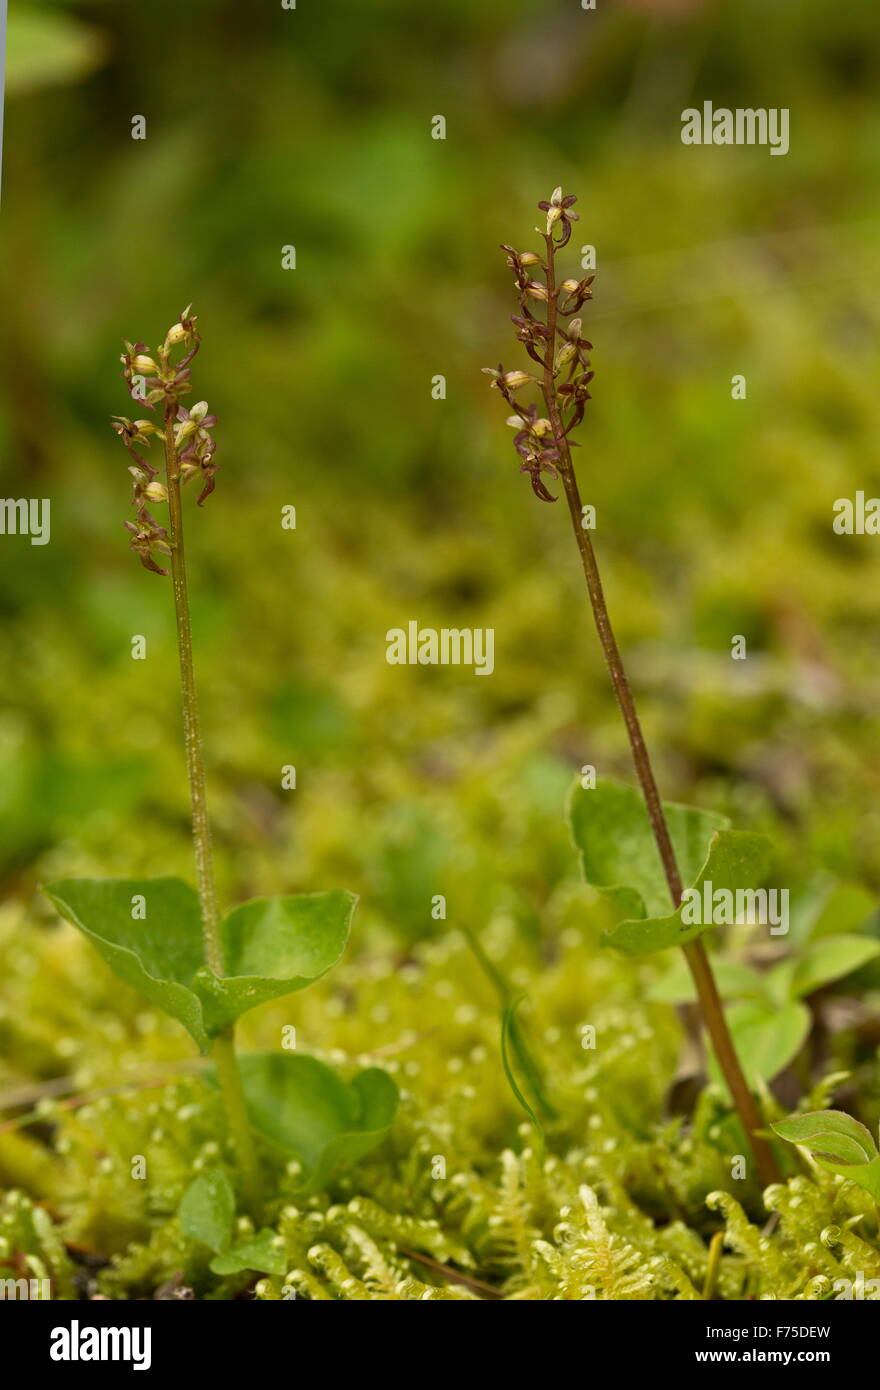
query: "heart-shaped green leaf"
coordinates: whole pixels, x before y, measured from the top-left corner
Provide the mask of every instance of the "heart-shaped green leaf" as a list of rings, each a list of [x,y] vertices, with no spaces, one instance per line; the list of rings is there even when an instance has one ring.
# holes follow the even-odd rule
[[[807,995],[824,985],[849,974],[880,954],[880,942],[867,937],[853,934],[843,934],[818,939],[807,946],[798,959],[791,976],[789,987],[793,996],[800,997]]]
[[[50,884],[44,889],[59,913],[84,933],[117,976],[185,1026],[202,1050],[206,1050],[209,1040],[205,1027],[201,1001],[191,988],[194,976],[204,962],[198,895],[190,885],[175,877],[150,880],[123,880],[101,879],[61,880]]]
[[[317,894],[254,899],[230,911],[221,924],[226,975],[220,979],[205,967],[199,971],[193,983],[203,1002],[207,1030],[213,1034],[258,1004],[305,988],[329,970],[343,955],[357,898],[348,892],[337,891]]]
[[[773,1130],[784,1140],[809,1147],[813,1157],[825,1170],[850,1179],[867,1191],[876,1201],[880,1201],[880,1157],[870,1131],[847,1113],[833,1110],[825,1110],[790,1116],[772,1124]]]
[[[801,1003],[792,1000],[779,1007],[769,1001],[751,1000],[730,1005],[725,1012],[736,1052],[747,1080],[752,1085],[758,1077],[769,1082],[792,1062],[800,1051],[809,1032],[811,1021],[809,1010]],[[714,1081],[726,1091],[726,1085],[714,1054],[710,1060],[710,1073]]]
[[[283,1241],[273,1230],[266,1228],[232,1248],[216,1256],[210,1263],[211,1270],[218,1275],[229,1276],[248,1271],[264,1272],[276,1275],[284,1275],[288,1263]]]
[[[615,902],[625,914],[637,917],[664,915],[670,905],[669,891],[642,797],[631,786],[602,778],[594,789],[585,789],[577,782],[570,796],[568,810],[571,829],[585,879]],[[666,803],[665,811],[683,882],[692,883],[705,862],[708,844],[715,831],[730,826],[726,818],[703,810]]]
[[[222,1168],[217,1167],[200,1173],[184,1192],[179,1209],[181,1228],[186,1235],[218,1253],[224,1250],[230,1242],[235,1211],[234,1195],[228,1176]]]
[[[863,887],[846,883],[839,883],[822,873],[817,873],[805,886],[792,906],[788,944],[803,943],[810,939],[817,940],[825,937],[856,933],[876,908],[876,898]]]
[[[202,1051],[207,1051],[212,1037],[230,1022],[260,1003],[304,988],[332,967],[344,951],[356,898],[343,891],[255,900],[233,910],[221,923],[222,947],[228,974],[220,979],[211,972],[205,960],[198,898],[192,887],[175,877],[146,880],[67,879],[50,884],[45,890],[60,914],[84,932],[117,975],[185,1025]]]
[[[878,1157],[878,1151],[870,1131],[846,1112],[825,1110],[793,1115],[774,1123],[772,1127],[779,1136],[787,1141],[809,1147],[830,1161],[846,1164],[860,1164],[870,1162]]]
[[[400,1098],[392,1078],[382,1069],[372,1068],[357,1073],[350,1083],[342,1080],[334,1070],[312,1057],[283,1053],[258,1053],[242,1055],[239,1061],[251,1124],[260,1134],[281,1149],[295,1156],[303,1165],[304,1179],[299,1195],[307,1195],[321,1188],[337,1168],[355,1163],[382,1141],[394,1120]]]
[[[629,954],[639,954],[687,943],[714,925],[711,921],[688,923],[682,920],[682,909],[670,913],[670,895],[642,796],[629,786],[604,779],[588,791],[577,782],[569,802],[569,821],[585,879],[610,900],[623,919],[603,935],[606,942]],[[702,892],[704,883],[711,883],[713,892],[745,890],[755,887],[767,874],[770,845],[764,836],[730,830],[725,818],[694,808],[664,802],[664,810],[683,884]]]

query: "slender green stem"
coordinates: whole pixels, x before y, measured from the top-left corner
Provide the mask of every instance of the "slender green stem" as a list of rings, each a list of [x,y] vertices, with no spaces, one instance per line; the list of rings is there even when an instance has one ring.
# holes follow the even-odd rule
[[[252,1212],[258,1211],[261,1203],[261,1184],[258,1163],[248,1116],[241,1076],[236,1057],[234,1039],[234,1025],[230,1026],[216,1037],[212,1051],[229,1128],[240,1164],[242,1183],[245,1199]]]
[[[215,975],[223,975],[224,969],[207,802],[204,760],[194,671],[178,456],[174,436],[175,404],[169,400],[164,412],[164,441],[170,526],[171,563],[181,682],[185,750],[190,791],[194,854],[206,961]],[[234,1045],[234,1028],[232,1024],[216,1038],[212,1049],[229,1130],[237,1153],[246,1200],[254,1210],[259,1203],[260,1185],[259,1172]]]
[[[546,276],[548,308],[542,391],[560,458],[560,471],[599,639],[628,735],[632,757],[673,903],[677,908],[682,898],[682,883],[673,846],[635,704],[609,617],[596,556],[588,531],[583,526],[583,510],[569,444],[561,416],[555,382],[554,366],[557,330],[557,289],[555,279],[555,245],[551,233],[545,237],[547,247]],[[726,1021],[708,955],[701,940],[695,940],[682,947],[695,984],[704,1021],[755,1158],[763,1185],[781,1181],[778,1168],[769,1144],[755,1132],[762,1128],[761,1117],[740,1065]]]

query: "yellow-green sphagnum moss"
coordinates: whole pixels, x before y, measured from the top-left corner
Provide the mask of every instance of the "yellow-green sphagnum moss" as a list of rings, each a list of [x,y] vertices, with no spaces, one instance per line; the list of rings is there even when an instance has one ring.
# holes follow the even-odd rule
[[[269,1201],[263,1224],[275,1234],[278,1268],[219,1277],[210,1270],[210,1253],[183,1235],[176,1209],[193,1173],[232,1156],[216,1096],[206,1090],[173,1026],[149,1011],[120,1014],[119,997],[72,928],[55,944],[33,936],[11,966],[7,989],[32,1049],[60,1040],[84,1103],[70,1108],[64,1097],[41,1103],[38,1119],[54,1137],[50,1169],[31,1161],[41,1150],[27,1123],[0,1136],[0,1177],[37,1175],[56,1224],[36,1213],[30,1199],[7,1197],[2,1230],[14,1233],[13,1245],[53,1276],[53,1297],[92,1291],[116,1298],[151,1297],[164,1286],[214,1298],[412,1301],[421,1299],[600,1300],[695,1299],[703,1296],[712,1236],[725,1235],[712,1296],[818,1300],[836,1297],[835,1281],[880,1277],[875,1219],[867,1193],[827,1173],[802,1171],[762,1194],[755,1180],[732,1181],[726,1147],[717,1130],[727,1112],[722,1098],[709,1089],[688,1122],[663,1113],[682,1035],[672,1010],[619,994],[608,1003],[607,972],[615,967],[566,921],[564,908],[551,961],[528,978],[531,1029],[552,1087],[559,1117],[547,1126],[547,1157],[540,1159],[531,1125],[522,1122],[499,1065],[497,1012],[459,932],[412,948],[406,968],[390,975],[381,956],[355,958],[302,997],[302,1029],[325,1032],[333,1065],[366,1064],[378,1048],[402,1090],[401,1116],[382,1147],[319,1194],[301,1200],[296,1166],[279,1158],[267,1174]],[[501,919],[484,935],[493,959],[511,976],[526,982],[529,954]],[[74,1027],[80,1003],[63,985],[75,978],[96,1019],[93,1033]],[[252,1040],[270,1037],[285,1018],[283,1005],[272,1005],[253,1026]],[[603,1030],[602,1056],[582,1048],[580,1024],[587,1015]],[[146,1155],[151,1181],[132,1182],[131,1155]],[[103,1258],[74,1266],[63,1243]],[[241,1217],[235,1239],[244,1241],[254,1226]],[[50,992],[45,979],[50,951],[56,984]],[[809,1100],[820,1107],[827,1097],[819,1086]],[[102,1094],[114,1075],[125,1089]],[[440,1028],[447,1029],[447,1046],[433,1043]],[[356,988],[359,1008],[344,1005]]]

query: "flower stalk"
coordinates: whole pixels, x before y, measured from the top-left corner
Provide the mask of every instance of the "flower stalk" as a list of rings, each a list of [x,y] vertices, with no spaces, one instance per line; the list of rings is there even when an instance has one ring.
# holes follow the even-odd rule
[[[576,198],[557,189],[539,208],[546,213],[546,228],[537,228],[545,243],[545,257],[503,246],[519,290],[520,314],[512,316],[517,338],[541,370],[540,378],[522,371],[484,369],[513,412],[508,422],[517,431],[513,442],[538,499],[555,503],[544,476],[562,481],[599,640],[628,736],[631,754],[673,905],[680,906],[683,885],[636,706],[610,620],[595,551],[588,531],[583,524],[583,508],[571,452],[571,433],[583,418],[593,375],[587,354],[593,346],[581,336],[581,319],[574,317],[592,296],[592,275],[580,281],[566,280],[557,286],[556,252],[568,243],[577,214],[571,210]],[[758,1107],[745,1079],[723,1011],[709,957],[700,938],[682,946],[696,989],[703,1019],[753,1153],[763,1186],[781,1180],[771,1147],[759,1133],[763,1125]],[[547,416],[539,418],[536,406],[521,406],[516,393],[528,384],[538,386]],[[547,303],[546,316],[542,321],[532,311],[532,304]],[[535,266],[543,273],[543,282],[534,278]]]

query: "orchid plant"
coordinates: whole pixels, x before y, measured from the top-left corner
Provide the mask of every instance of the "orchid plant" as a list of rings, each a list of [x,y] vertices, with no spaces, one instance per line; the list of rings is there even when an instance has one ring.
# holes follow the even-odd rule
[[[762,1117],[736,1051],[701,934],[712,924],[686,925],[681,918],[683,888],[710,880],[719,888],[747,888],[761,881],[767,870],[768,846],[764,837],[732,830],[723,818],[698,809],[661,803],[651,759],[610,618],[573,460],[574,432],[583,421],[593,378],[590,343],[583,335],[582,309],[592,298],[594,276],[559,278],[556,255],[572,239],[576,197],[558,188],[538,206],[546,220],[536,230],[544,242],[541,253],[502,246],[514,280],[519,312],[511,315],[516,337],[537,370],[484,368],[509,410],[514,447],[537,499],[550,505],[559,499],[550,489],[555,482],[564,492],[601,647],[626,729],[640,791],[601,778],[594,787],[578,784],[570,801],[569,820],[585,878],[609,898],[621,919],[609,935],[610,944],[636,955],[677,944],[683,949],[713,1048],[765,1185],[778,1180],[778,1164],[764,1134]],[[528,402],[521,394],[528,389],[538,399]]]
[[[189,306],[172,325],[155,355],[141,342],[125,344],[122,374],[132,400],[153,416],[115,417],[112,425],[126,450],[133,487],[134,520],[125,520],[131,547],[147,570],[163,578],[170,574],[176,621],[185,756],[190,794],[196,889],[180,879],[66,879],[49,884],[45,890],[60,914],[81,931],[120,978],[181,1023],[213,1065],[210,1075],[218,1086],[245,1204],[254,1215],[264,1206],[264,1183],[255,1136],[300,1163],[303,1193],[322,1186],[336,1167],[356,1160],[382,1140],[397,1112],[397,1091],[386,1071],[369,1067],[348,1083],[317,1059],[283,1051],[236,1056],[235,1023],[248,1009],[307,987],[331,969],[345,950],[356,900],[348,891],[258,898],[221,913],[216,894],[201,726],[196,688],[184,532],[183,486],[197,480],[201,507],[215,490],[215,417],[204,400],[186,408],[182,399],[192,391],[192,365],[202,341]],[[215,1235],[218,1192],[227,1206],[234,1202],[229,1177],[222,1171],[199,1174],[181,1204],[183,1226],[229,1262],[228,1240]],[[147,454],[154,441],[164,450],[164,478]],[[167,522],[157,520],[152,509],[167,508]]]

